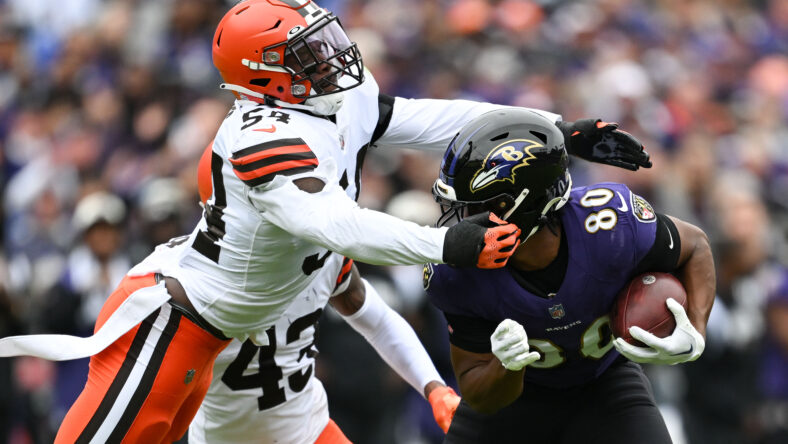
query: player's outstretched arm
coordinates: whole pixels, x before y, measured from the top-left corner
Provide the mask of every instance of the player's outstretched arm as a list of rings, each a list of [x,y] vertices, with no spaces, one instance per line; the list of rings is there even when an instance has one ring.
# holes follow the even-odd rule
[[[446,433],[460,400],[452,388],[447,387],[440,376],[411,326],[382,300],[375,289],[366,280],[362,280],[354,264],[352,272],[350,286],[345,292],[331,298],[329,302],[346,321],[370,343],[387,364],[415,389],[424,395],[431,404],[436,422]]]
[[[392,104],[384,109],[390,109],[390,116],[382,116],[388,123],[385,130],[376,142],[381,145],[402,146],[419,149],[444,149],[452,138],[464,124],[486,112],[511,107],[487,103],[462,100],[412,99],[386,97]],[[571,154],[593,162],[608,164],[630,170],[636,170],[641,167],[650,168],[651,164],[648,154],[641,143],[629,133],[618,129],[618,124],[605,122],[599,119],[581,119],[574,122],[561,121],[561,116],[550,112],[527,108],[544,116],[556,123],[565,136],[567,151]]]
[[[669,310],[674,314],[677,326],[669,337],[660,338],[638,327],[630,327],[630,334],[636,339],[644,343],[650,347],[637,347],[627,343],[619,337],[614,343],[616,349],[631,360],[642,363],[673,364],[695,360],[701,355],[705,347],[705,337],[706,327],[715,296],[716,286],[716,275],[711,250],[707,236],[700,228],[676,218],[670,217],[678,232],[679,258],[675,272],[687,292],[687,311],[677,302],[671,299],[667,301]]]
[[[330,185],[323,188],[323,182],[315,178],[307,178],[290,181],[283,177],[278,177],[270,188],[251,188],[248,195],[250,202],[259,210],[262,217],[293,235],[309,241],[351,258],[377,265],[399,265],[433,263],[448,263],[460,266],[477,266],[481,268],[496,268],[503,267],[519,242],[520,230],[514,225],[486,215],[465,220],[449,228],[431,228],[402,220],[384,213],[360,208],[338,185]]]
[[[541,358],[538,352],[530,351],[527,336],[522,325],[510,319],[506,319],[500,323],[491,337],[492,353],[473,353],[451,344],[451,358],[455,373],[459,382],[460,390],[465,400],[473,409],[486,414],[493,413],[510,404],[519,397],[523,389],[523,377],[526,366]]]
[[[652,166],[648,154],[641,143],[634,137],[625,131],[618,129],[618,124],[605,122],[599,119],[581,119],[573,122],[561,121],[555,123],[564,135],[567,150],[569,154],[594,162],[606,164],[634,171],[641,167],[649,168]]]
[[[458,99],[453,100],[433,99],[409,99],[400,97],[382,96],[382,100],[389,102],[391,106],[381,108],[389,110],[389,116],[381,116],[383,121],[388,121],[385,130],[375,142],[380,145],[387,146],[406,147],[411,149],[444,151],[452,139],[463,126],[475,118],[487,112],[513,107],[489,103]],[[542,115],[553,122],[560,120],[562,116],[550,112],[529,108],[525,108]]]

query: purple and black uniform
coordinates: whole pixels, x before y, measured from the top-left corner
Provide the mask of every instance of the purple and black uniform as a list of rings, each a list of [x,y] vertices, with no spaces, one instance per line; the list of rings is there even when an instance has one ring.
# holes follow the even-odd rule
[[[636,423],[639,438],[644,426],[654,437],[653,442],[671,442],[640,367],[620,356],[613,347],[609,321],[609,312],[618,293],[635,275],[647,271],[671,271],[676,268],[680,246],[677,229],[668,217],[655,213],[646,200],[631,192],[624,184],[602,183],[572,190],[570,200],[558,213],[561,227],[561,246],[555,260],[543,270],[524,272],[509,267],[491,270],[456,268],[445,265],[428,265],[425,269],[425,287],[431,301],[445,313],[449,326],[450,340],[454,346],[475,353],[491,353],[490,336],[501,321],[508,318],[521,323],[527,332],[531,349],[539,352],[542,358],[526,368],[524,394],[511,405],[490,416],[478,414],[462,403],[445,442],[521,442],[523,432],[538,429],[546,435],[531,442],[593,442],[596,429],[586,430],[572,426],[574,419],[584,423],[605,422],[603,416],[631,414],[614,400],[634,395],[648,421]],[[598,442],[616,442],[616,437],[606,432]],[[616,385],[624,378],[636,382],[625,389]],[[610,405],[609,409],[595,407],[599,402]],[[563,413],[559,415],[547,405],[553,405]],[[622,373],[622,377],[610,377],[615,373]],[[583,405],[592,410],[582,412]]]

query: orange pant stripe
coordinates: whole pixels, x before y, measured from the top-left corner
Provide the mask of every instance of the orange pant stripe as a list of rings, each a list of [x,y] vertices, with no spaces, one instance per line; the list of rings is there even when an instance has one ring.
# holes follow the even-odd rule
[[[183,435],[206,393],[212,377],[212,365],[217,355],[229,341],[220,340],[198,326],[169,304],[165,304],[141,323],[99,354],[91,357],[87,383],[79,397],[66,416],[57,435],[56,443],[89,442],[129,443],[144,442],[155,443],[175,441]],[[151,275],[138,278],[126,278],[105,304],[97,322],[97,329],[128,295],[140,288],[155,284],[155,278]]]
[[[143,322],[137,332],[127,353],[118,373],[115,377],[96,411],[85,428],[80,435],[76,442],[90,442],[106,419],[112,408],[118,400],[121,391],[126,384],[133,369],[150,334],[154,323],[161,315],[162,309],[158,309]],[[170,315],[163,333],[159,338],[149,361],[130,399],[126,396],[124,400],[127,406],[109,437],[107,441],[119,442],[128,430],[134,418],[139,411],[143,400],[152,384],[152,380],[159,368],[165,351],[171,340],[180,320],[180,313],[172,313],[170,308]]]

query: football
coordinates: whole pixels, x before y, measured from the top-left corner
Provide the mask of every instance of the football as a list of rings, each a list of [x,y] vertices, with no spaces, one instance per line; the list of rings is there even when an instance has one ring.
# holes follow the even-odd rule
[[[611,314],[611,328],[615,337],[620,337],[630,344],[638,346],[646,346],[630,336],[629,330],[630,326],[638,326],[658,337],[665,337],[670,335],[675,328],[676,324],[673,314],[667,307],[666,300],[672,298],[687,308],[687,296],[684,288],[680,281],[671,274],[659,272],[648,272],[635,277],[620,291],[615,301]]]

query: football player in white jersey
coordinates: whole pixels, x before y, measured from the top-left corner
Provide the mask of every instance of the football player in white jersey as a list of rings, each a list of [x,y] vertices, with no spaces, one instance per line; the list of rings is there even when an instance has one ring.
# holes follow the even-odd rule
[[[60,426],[56,442],[171,442],[184,434],[209,386],[213,361],[232,338],[269,346],[267,331],[297,297],[316,285],[325,262],[337,254],[374,264],[447,263],[460,266],[502,267],[519,243],[520,229],[488,212],[467,218],[449,228],[427,228],[358,206],[355,201],[359,191],[360,168],[367,148],[373,144],[443,149],[466,121],[500,106],[467,101],[409,100],[382,95],[371,75],[364,70],[361,57],[334,15],[309,0],[246,0],[235,5],[221,20],[212,41],[214,63],[225,82],[222,86],[238,97],[203,157],[198,178],[205,215],[191,234],[158,247],[149,257],[133,268],[105,304],[96,323],[95,334],[87,339],[56,335],[4,338],[0,342],[0,357],[26,354],[59,360],[92,356],[86,386]],[[583,158],[633,169],[651,165],[640,143],[611,124],[591,119],[562,123],[557,115],[540,112],[552,119],[567,136],[567,151]]]
[[[341,265],[341,270],[336,283],[321,279],[319,287],[314,286],[305,294],[299,295],[272,327],[266,330],[270,345],[258,346],[249,340],[243,343],[235,340],[219,354],[213,369],[213,381],[201,406],[189,429],[189,444],[228,443],[269,444],[346,443],[350,442],[329,416],[326,393],[321,383],[314,375],[315,337],[318,320],[327,302],[358,332],[363,335],[393,369],[406,381],[429,400],[437,423],[446,432],[460,399],[453,390],[445,385],[413,330],[401,316],[385,304],[372,286],[360,277],[353,261],[333,255],[320,272],[330,275]]]

